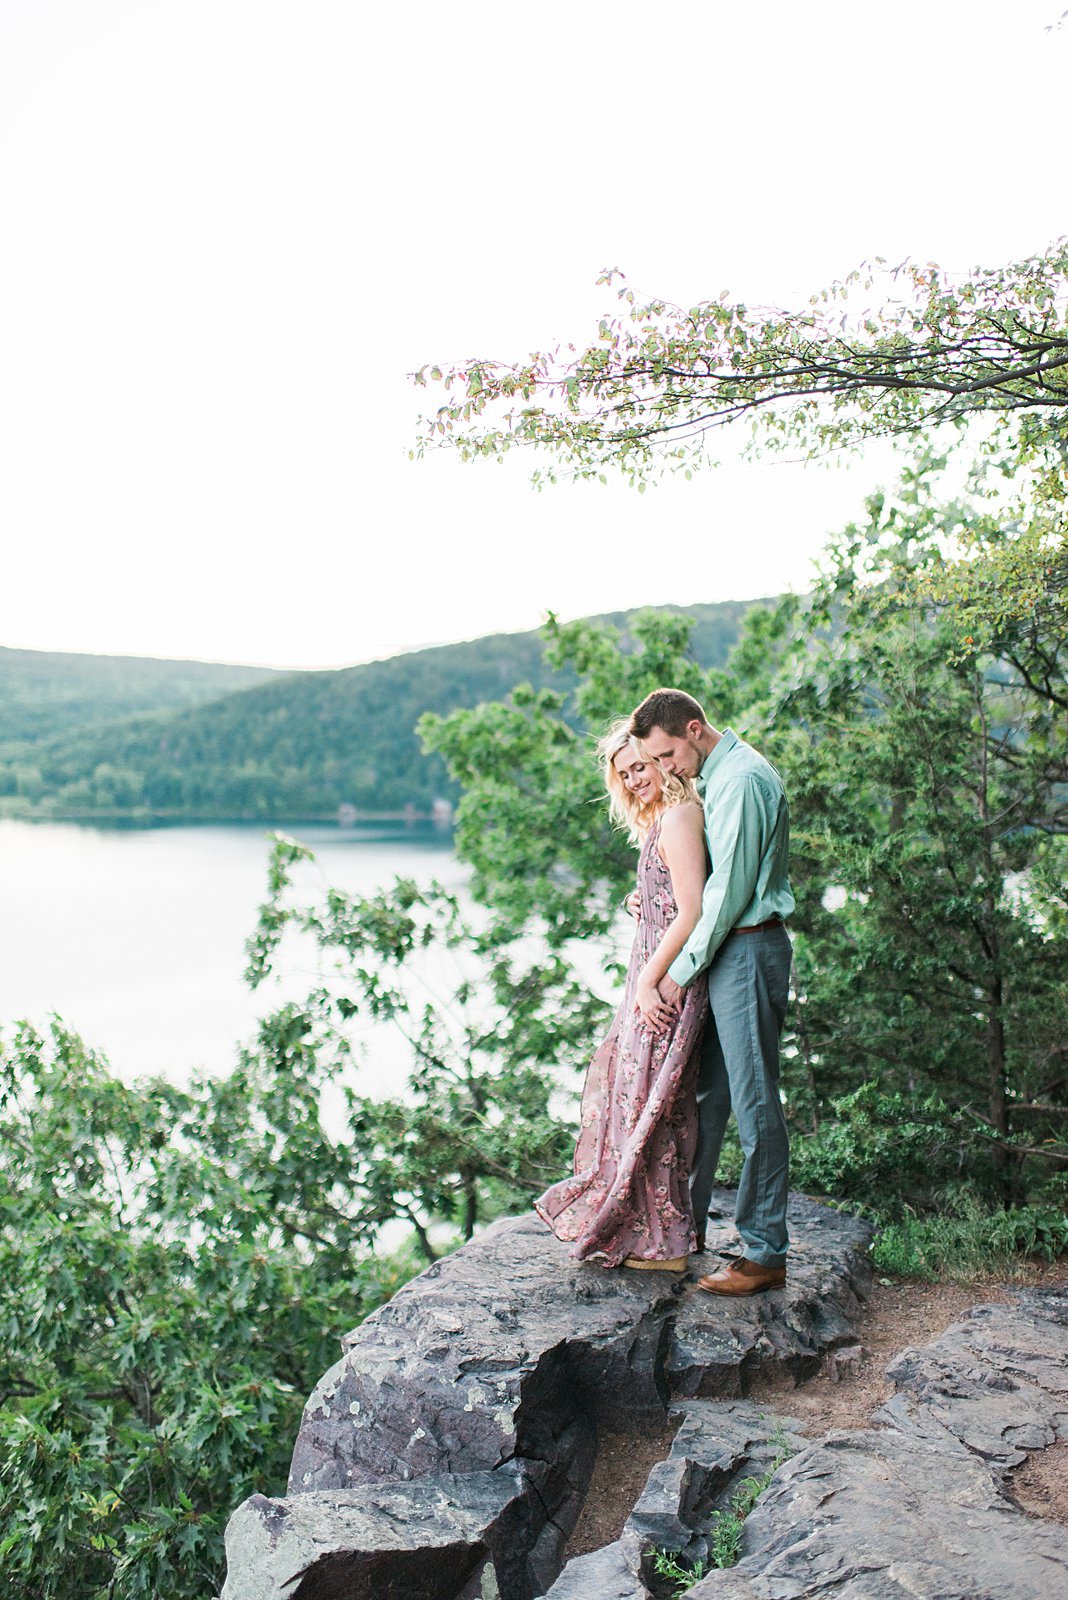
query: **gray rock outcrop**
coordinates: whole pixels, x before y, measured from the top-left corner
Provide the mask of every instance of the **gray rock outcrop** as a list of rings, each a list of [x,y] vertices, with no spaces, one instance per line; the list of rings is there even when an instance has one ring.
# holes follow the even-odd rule
[[[799,1195],[791,1195],[788,1213],[791,1244],[786,1288],[733,1301],[699,1293],[683,1297],[673,1327],[668,1360],[668,1381],[672,1395],[736,1397],[744,1393],[747,1377],[761,1366],[777,1366],[799,1381],[816,1374],[827,1350],[855,1341],[855,1322],[872,1282],[868,1250],[872,1229],[856,1218]],[[736,1244],[729,1195],[717,1192],[706,1237],[710,1255]]]
[[[745,1524],[743,1559],[726,1573],[714,1573],[689,1590],[690,1600],[723,1600],[724,1595],[744,1594],[755,1600],[915,1600],[1064,1600],[1068,1593],[1068,1542],[1061,1528],[1025,1517],[1008,1503],[986,1463],[962,1448],[889,1430],[832,1432],[784,1465]]]
[[[1007,1472],[1031,1451],[1068,1436],[1068,1292],[1053,1290],[1019,1292],[1014,1305],[977,1306],[931,1344],[904,1352],[887,1369],[900,1391],[874,1414],[880,1429],[832,1432],[783,1465],[745,1524],[742,1560],[730,1571],[714,1572],[688,1591],[689,1600],[936,1600],[1068,1600],[1068,1534],[1062,1527],[1026,1516],[1011,1500]]]
[[[649,1591],[627,1563],[619,1541],[598,1550],[572,1559],[547,1593],[545,1600],[588,1600],[594,1596],[599,1600],[648,1600]]]
[[[556,1440],[582,1416],[592,1424],[609,1416],[662,1417],[666,1397],[661,1350],[677,1288],[672,1274],[651,1272],[607,1272],[575,1262],[534,1216],[498,1222],[462,1249],[419,1275],[344,1340],[345,1355],[321,1380],[305,1409],[290,1472],[289,1493],[422,1476],[430,1472],[491,1469],[513,1458],[554,1460]]]
[[[675,1586],[654,1570],[661,1550],[687,1565],[708,1559],[714,1515],[727,1508],[743,1477],[765,1474],[785,1447],[793,1450],[744,1524],[740,1564],[709,1574],[687,1592],[699,1600],[1068,1600],[1068,1534],[1024,1514],[1011,1500],[1011,1470],[1030,1453],[1068,1436],[1068,1290],[1020,1291],[1011,1305],[977,1306],[928,1346],[902,1352],[887,1370],[898,1391],[875,1415],[876,1427],[803,1441],[792,1424],[739,1398],[756,1369],[773,1364],[803,1382],[829,1354],[856,1361],[856,1316],[870,1281],[865,1225],[814,1201],[791,1198],[793,1250],[787,1288],[738,1302],[697,1292],[694,1276],[614,1271],[578,1264],[534,1217],[504,1220],[409,1284],[344,1341],[343,1357],[318,1385],[305,1410],[285,1499],[254,1496],[235,1512],[227,1531],[227,1600],[667,1600]],[[655,1466],[617,1541],[562,1567],[563,1552],[587,1494],[601,1427],[640,1433],[666,1411],[679,1423],[670,1454]],[[721,1195],[702,1271],[732,1242],[727,1197]]]
[[[611,1271],[577,1262],[534,1216],[502,1221],[410,1283],[344,1340],[345,1354],[320,1382],[305,1409],[290,1471],[289,1493],[495,1466],[515,1456],[545,1460],[553,1456],[552,1441],[580,1415],[615,1425],[662,1417],[671,1395],[740,1394],[748,1375],[762,1365],[779,1363],[798,1376],[817,1371],[825,1349],[854,1339],[854,1320],[870,1284],[867,1224],[800,1196],[792,1196],[789,1215],[793,1255],[786,1289],[735,1301],[692,1292],[695,1272],[685,1281],[668,1273]],[[722,1192],[718,1222],[711,1223],[702,1270],[715,1270],[714,1252],[734,1239]]]
[[[229,1571],[225,1600],[258,1600],[285,1595],[288,1600],[347,1600],[358,1594],[374,1595],[377,1600],[433,1600],[442,1593],[458,1594],[489,1559],[502,1569],[524,1561],[523,1486],[518,1468],[499,1472],[481,1472],[424,1479],[416,1483],[364,1486],[355,1490],[318,1491],[282,1500],[253,1496],[231,1517],[226,1538]],[[512,1588],[523,1584],[525,1574],[512,1574]]]
[[[230,1520],[225,1600],[324,1600],[393,1595],[391,1572],[405,1571],[405,1600],[443,1600],[531,1600],[552,1586],[588,1487],[600,1426],[639,1433],[653,1420],[659,1427],[674,1395],[740,1394],[754,1368],[774,1361],[797,1373],[815,1369],[828,1346],[855,1338],[852,1321],[869,1282],[867,1225],[795,1195],[789,1213],[798,1256],[785,1289],[734,1304],[695,1291],[695,1275],[605,1270],[575,1261],[535,1216],[503,1220],[408,1284],[344,1340],[342,1358],[320,1382],[305,1408],[285,1500],[253,1496]],[[709,1251],[730,1241],[729,1196],[720,1193],[721,1219],[709,1234]],[[627,1546],[632,1560],[644,1537],[636,1523]],[[700,1272],[715,1268],[712,1255],[695,1263]]]
[[[904,1350],[886,1369],[899,1392],[875,1413],[874,1420],[908,1433],[936,1439],[949,1438],[1003,1469],[1019,1466],[1028,1452],[1043,1448],[1068,1435],[1068,1290],[1017,1292],[1015,1305],[993,1304],[974,1307],[937,1339],[921,1349]]]

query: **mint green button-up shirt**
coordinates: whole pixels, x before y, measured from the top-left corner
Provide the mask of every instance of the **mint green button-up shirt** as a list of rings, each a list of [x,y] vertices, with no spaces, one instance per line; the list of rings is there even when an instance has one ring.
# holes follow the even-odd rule
[[[796,906],[788,883],[789,815],[783,783],[774,767],[728,727],[703,765],[695,784],[703,805],[711,872],[705,884],[700,920],[669,969],[669,976],[683,988],[708,967],[723,941],[734,927],[758,924],[775,916],[788,917]]]

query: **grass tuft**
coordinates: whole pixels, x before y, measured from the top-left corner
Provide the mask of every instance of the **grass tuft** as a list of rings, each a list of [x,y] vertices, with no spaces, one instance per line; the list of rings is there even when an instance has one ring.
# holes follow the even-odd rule
[[[1017,1276],[1028,1259],[1052,1261],[1068,1250],[1068,1217],[1055,1207],[1028,1206],[1006,1211],[991,1211],[974,1203],[954,1215],[911,1217],[882,1225],[877,1232],[872,1251],[873,1265],[880,1271],[903,1277],[951,1281],[998,1275]]]
[[[728,1568],[736,1565],[740,1555],[744,1522],[771,1481],[775,1472],[794,1452],[779,1421],[769,1440],[776,1448],[776,1454],[770,1466],[763,1474],[745,1477],[732,1495],[727,1509],[713,1513],[708,1533],[709,1551],[709,1565],[699,1560],[688,1566],[682,1565],[674,1553],[660,1550],[656,1552],[655,1573],[671,1580],[676,1584],[676,1595],[682,1595],[696,1584],[708,1570]]]

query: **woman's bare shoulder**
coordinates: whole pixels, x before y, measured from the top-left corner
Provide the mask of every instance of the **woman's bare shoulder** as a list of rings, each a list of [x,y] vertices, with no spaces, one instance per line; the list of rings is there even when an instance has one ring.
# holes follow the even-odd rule
[[[702,834],[704,829],[704,816],[702,807],[697,801],[687,800],[665,810],[661,826],[661,838],[684,837],[688,834]]]

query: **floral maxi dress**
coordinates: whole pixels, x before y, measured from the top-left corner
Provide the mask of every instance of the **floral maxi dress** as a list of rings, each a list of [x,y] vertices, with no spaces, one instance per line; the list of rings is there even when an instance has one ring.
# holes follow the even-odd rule
[[[695,1249],[694,1221],[689,1193],[689,1178],[697,1141],[696,1082],[700,1040],[708,1013],[707,986],[698,980],[685,990],[683,1007],[667,1033],[656,1036],[635,1008],[638,976],[677,914],[670,875],[656,848],[661,825],[657,820],[646,837],[636,872],[641,907],[622,1000],[607,1036],[590,1063],[582,1097],[580,1130],[574,1158],[574,1175],[552,1186],[534,1204],[537,1212],[578,1259],[596,1258],[602,1266],[618,1266],[628,1257],[662,1261],[687,1254]]]

